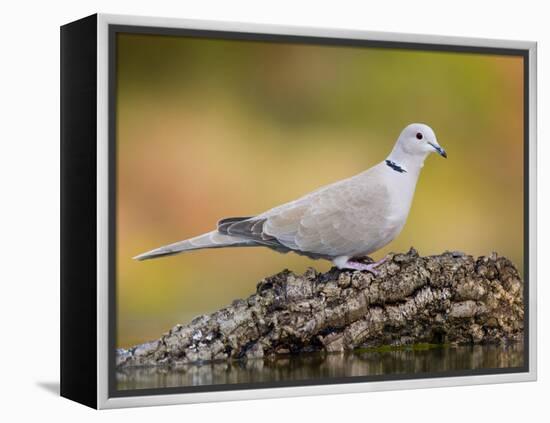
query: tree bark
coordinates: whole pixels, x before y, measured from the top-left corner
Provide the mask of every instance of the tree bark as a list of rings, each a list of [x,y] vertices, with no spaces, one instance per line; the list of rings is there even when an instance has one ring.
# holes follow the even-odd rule
[[[116,351],[116,367],[183,364],[201,361],[256,358],[272,355],[319,351],[345,351],[360,347],[395,346],[420,343],[508,343],[523,340],[523,281],[511,261],[494,253],[489,257],[474,257],[458,252],[447,252],[436,256],[422,257],[412,248],[408,253],[391,255],[379,269],[377,277],[367,272],[332,269],[324,274],[310,268],[302,276],[286,270],[258,282],[256,293],[244,300],[235,300],[231,305],[209,315],[201,315],[186,325],[177,325],[157,340]]]

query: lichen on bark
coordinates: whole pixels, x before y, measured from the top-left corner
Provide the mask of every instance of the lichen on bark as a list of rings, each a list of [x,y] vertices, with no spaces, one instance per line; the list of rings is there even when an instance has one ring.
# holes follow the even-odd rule
[[[425,342],[458,344],[507,343],[520,341],[523,336],[523,282],[518,271],[511,261],[494,253],[490,256],[477,258],[458,252],[446,252],[440,255],[422,257],[412,248],[407,254],[391,254],[387,262],[380,266],[377,277],[367,272],[332,269],[324,274],[310,268],[300,276],[286,269],[257,283],[256,293],[244,300],[240,299],[214,313],[197,317],[190,324],[176,326],[156,340],[116,352],[116,367],[161,365],[174,366],[195,362],[252,358],[318,351],[334,352],[386,345],[398,346]]]

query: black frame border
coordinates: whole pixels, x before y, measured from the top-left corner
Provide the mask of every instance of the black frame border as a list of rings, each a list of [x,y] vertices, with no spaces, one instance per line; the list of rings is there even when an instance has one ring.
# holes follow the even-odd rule
[[[92,15],[60,27],[60,223],[60,395],[93,408],[97,407],[97,225],[97,24],[97,15]]]
[[[530,368],[529,328],[529,268],[530,264],[529,223],[529,158],[530,148],[529,144],[530,114],[529,104],[530,96],[530,66],[528,49],[473,46],[397,41],[389,41],[262,33],[257,33],[165,27],[108,24],[108,125],[109,175],[108,179],[109,219],[108,254],[109,258],[108,273],[108,322],[109,329],[108,338],[108,398],[114,398],[174,394],[262,389],[322,385],[338,385],[342,384],[419,379],[456,377],[518,373],[528,373]],[[458,371],[433,372],[418,374],[402,374],[361,376],[270,382],[260,382],[236,384],[189,386],[124,390],[117,390],[115,361],[116,353],[116,163],[117,159],[116,136],[116,117],[117,33],[152,35],[157,36],[176,36],[213,39],[272,42],[332,46],[362,47],[390,49],[515,56],[523,57],[523,101],[524,157],[523,164],[524,182],[523,186],[524,192],[523,204],[524,220],[524,365],[520,367],[463,370]]]

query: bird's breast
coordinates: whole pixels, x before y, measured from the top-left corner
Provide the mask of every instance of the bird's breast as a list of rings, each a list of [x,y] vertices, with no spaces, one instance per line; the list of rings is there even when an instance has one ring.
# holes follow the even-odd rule
[[[386,214],[380,229],[379,237],[381,241],[378,247],[381,248],[386,245],[398,236],[407,221],[415,189],[417,177],[414,175],[398,174],[394,172],[392,176],[399,179],[396,181],[392,181],[387,185],[388,205],[385,211]]]

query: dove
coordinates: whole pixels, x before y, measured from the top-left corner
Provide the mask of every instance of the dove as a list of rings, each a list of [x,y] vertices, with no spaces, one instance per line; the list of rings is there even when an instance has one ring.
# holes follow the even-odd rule
[[[314,259],[330,260],[337,268],[368,271],[376,275],[377,269],[387,258],[368,264],[358,260],[384,247],[396,238],[404,227],[409,213],[420,172],[428,155],[434,152],[445,158],[447,154],[439,144],[433,130],[425,124],[413,123],[403,129],[386,159],[365,171],[352,177],[329,184],[299,198],[254,216],[224,218],[219,221],[215,230],[199,236],[164,246],[139,255],[133,258],[141,261],[200,249],[232,247],[265,247],[281,253],[293,252]]]

